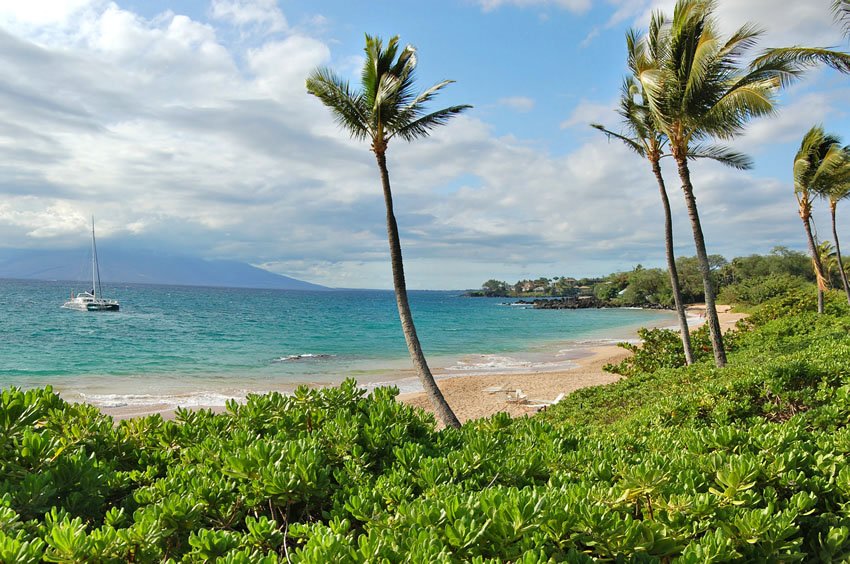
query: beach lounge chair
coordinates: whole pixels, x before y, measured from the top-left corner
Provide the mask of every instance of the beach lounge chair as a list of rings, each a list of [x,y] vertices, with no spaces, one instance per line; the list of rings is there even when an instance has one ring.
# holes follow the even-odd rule
[[[561,393],[553,400],[533,399],[528,401],[527,407],[540,409],[546,407],[557,404],[565,397],[566,393]]]
[[[516,393],[512,396],[509,394],[506,400],[509,403],[525,403],[527,400],[527,395],[523,393],[521,389],[516,389]]]

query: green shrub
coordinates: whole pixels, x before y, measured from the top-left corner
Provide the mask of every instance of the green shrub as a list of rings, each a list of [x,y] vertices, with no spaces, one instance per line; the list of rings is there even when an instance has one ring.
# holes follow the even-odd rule
[[[625,376],[632,376],[640,374],[651,374],[662,368],[676,368],[685,366],[686,362],[684,352],[684,348],[679,331],[667,329],[648,329],[642,328],[638,330],[639,344],[624,342],[617,345],[633,353],[617,364],[607,364],[602,367],[605,371]],[[691,333],[691,343],[694,361],[699,362],[713,357],[712,348],[708,328],[705,324]],[[734,331],[727,331],[724,335],[724,342],[727,352],[735,351],[738,334]]]
[[[720,303],[731,304],[739,304],[751,306],[761,304],[771,299],[796,291],[804,289],[814,291],[814,285],[802,277],[785,274],[772,275],[747,278],[740,282],[723,287],[717,298]]]

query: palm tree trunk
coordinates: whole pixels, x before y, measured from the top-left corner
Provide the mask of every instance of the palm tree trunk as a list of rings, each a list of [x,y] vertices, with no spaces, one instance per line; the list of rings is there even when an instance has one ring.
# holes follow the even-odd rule
[[[390,183],[385,154],[381,152],[375,152],[380,173],[386,208],[386,218],[392,268],[394,289],[402,328],[409,352],[418,376],[432,404],[439,419],[448,427],[460,427],[460,423],[439,389],[429,368],[421,347],[416,331],[408,300],[400,241],[396,220],[394,215]]]
[[[843,265],[836,225],[836,201],[830,201],[830,208],[832,224],[832,228],[834,239],[838,268],[846,295],[849,305],[850,303],[850,284],[848,284],[848,280]]]
[[[675,262],[672,225],[672,214],[665,184],[658,159],[652,159],[651,164],[658,183],[665,216],[665,235],[666,255],[675,307],[678,315],[682,342],[687,366],[693,364],[694,360],[686,314],[680,287],[678,274]]]
[[[818,289],[818,313],[823,315],[824,309],[823,292],[825,288],[825,278],[823,272],[823,268],[811,227],[811,221],[809,215],[802,208],[800,213],[807,239],[809,250],[812,257],[813,268],[816,278]]]
[[[703,279],[706,309],[706,321],[708,325],[716,366],[725,367],[727,360],[719,320],[716,308],[714,290],[709,263],[695,199],[687,161],[687,156],[676,151],[674,146],[674,156],[676,160],[688,211],[691,222],[700,272]]]

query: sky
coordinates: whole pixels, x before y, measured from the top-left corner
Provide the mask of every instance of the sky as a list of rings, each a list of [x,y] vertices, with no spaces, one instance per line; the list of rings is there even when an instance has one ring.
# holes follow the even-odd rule
[[[383,202],[376,162],[367,143],[353,140],[337,127],[329,111],[305,91],[304,78],[317,67],[327,66],[356,84],[363,59],[364,33],[399,39],[418,48],[418,85],[423,89],[443,79],[453,79],[430,107],[469,103],[474,107],[425,139],[409,143],[393,139],[387,153],[409,289],[473,289],[489,278],[511,281],[542,276],[590,276],[664,263],[663,220],[656,183],[646,162],[587,126],[592,121],[620,130],[615,110],[625,67],[625,31],[645,27],[652,9],[673,13],[670,0],[433,0],[429,2],[265,0],[158,1],[154,0],[0,0],[0,249],[86,249],[90,216],[96,217],[99,246],[240,261],[332,288],[392,288]],[[692,165],[692,176],[709,253],[728,257],[767,252],[776,245],[806,249],[789,171],[803,134],[818,122],[850,141],[850,77],[823,69],[813,71],[781,94],[776,116],[756,120],[730,145],[754,158],[755,168],[744,173],[705,162]],[[793,45],[849,47],[829,12],[830,0],[719,0],[718,19],[727,33],[750,21],[766,30],[756,49]],[[672,161],[663,160],[672,203],[677,254],[694,255],[690,226]],[[850,205],[839,208],[840,232],[847,233]],[[822,234],[830,234],[823,208],[816,217]]]

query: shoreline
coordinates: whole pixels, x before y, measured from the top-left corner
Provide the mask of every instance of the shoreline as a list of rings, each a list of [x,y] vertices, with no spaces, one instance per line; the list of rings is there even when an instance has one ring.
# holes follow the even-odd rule
[[[609,384],[618,381],[621,376],[603,371],[604,364],[620,362],[632,353],[614,344],[590,347],[591,355],[575,360],[577,367],[563,371],[475,376],[463,376],[439,379],[438,384],[446,399],[462,423],[474,419],[488,417],[500,412],[508,413],[512,418],[533,414],[555,400],[581,388]],[[398,400],[434,413],[430,401],[423,391],[398,395]],[[729,312],[730,306],[717,306],[722,332],[732,328],[747,314]],[[694,330],[705,323],[705,304],[692,304],[686,308],[690,329]]]
[[[534,370],[455,374],[444,370],[436,376],[437,383],[461,421],[485,417],[504,411],[514,417],[531,414],[558,397],[581,388],[612,383],[618,380],[619,376],[602,371],[603,364],[621,361],[631,353],[611,342],[598,345],[599,341],[614,341],[601,338],[573,348],[565,360],[568,366],[554,370]],[[146,404],[140,405],[99,406],[100,411],[118,421],[158,413],[168,420],[174,417],[177,407],[167,404]],[[409,389],[415,386],[419,390],[402,392],[397,400],[431,411],[430,403],[411,370],[404,370],[398,379],[363,384],[366,389],[387,385],[394,385]],[[695,304],[687,308],[690,326],[693,330],[704,322],[704,304]],[[718,306],[724,332],[745,315],[728,313],[729,306]],[[222,405],[193,405],[188,409],[210,409],[217,413],[227,409]],[[518,388],[525,397],[525,401],[514,401]]]

